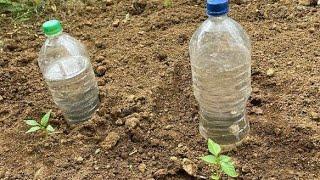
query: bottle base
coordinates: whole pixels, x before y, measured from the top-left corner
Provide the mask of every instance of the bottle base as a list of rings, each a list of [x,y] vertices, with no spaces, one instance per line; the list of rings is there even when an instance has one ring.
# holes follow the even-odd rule
[[[92,117],[93,113],[97,110],[100,104],[99,99],[98,97],[97,99],[94,104],[94,105],[87,109],[83,109],[81,113],[66,113],[64,116],[68,124],[76,124],[87,121],[88,120]]]
[[[235,120],[236,119],[232,119],[233,123],[227,126],[223,124],[216,123],[220,121],[213,121],[216,119],[207,120],[200,116],[200,121],[199,130],[201,135],[206,139],[210,138],[221,146],[223,151],[229,151],[242,144],[243,141],[248,134],[250,130],[249,123],[246,121],[245,116],[241,116]],[[215,125],[210,124],[213,122],[216,122]],[[206,125],[208,126],[203,126]]]

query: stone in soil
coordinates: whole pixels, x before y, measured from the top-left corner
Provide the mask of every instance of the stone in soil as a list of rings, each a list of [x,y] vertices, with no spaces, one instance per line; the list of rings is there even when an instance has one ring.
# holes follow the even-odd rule
[[[140,120],[139,119],[135,117],[131,117],[131,118],[126,119],[125,124],[126,127],[130,129],[134,129],[138,124]]]
[[[147,0],[133,0],[131,11],[131,14],[136,15],[138,15],[144,12],[145,9],[147,4],[146,1]]]
[[[106,71],[106,68],[103,66],[98,66],[96,69],[96,73],[98,76],[102,76],[105,75]]]
[[[142,173],[144,173],[146,170],[146,164],[142,163],[138,166],[139,171]]]
[[[118,19],[116,19],[112,24],[113,27],[118,27],[120,23],[120,20]]]
[[[257,107],[253,107],[251,111],[253,113],[257,115],[262,115],[263,114],[263,110],[262,109]]]
[[[197,170],[197,165],[192,161],[190,159],[184,158],[182,162],[182,164],[183,170],[184,170],[191,176],[196,176]]]
[[[120,138],[119,134],[115,132],[110,132],[101,144],[101,147],[106,150],[108,150],[115,146],[119,140]]]
[[[271,69],[268,69],[266,74],[268,74],[266,75],[270,77],[274,75],[275,71],[273,68],[269,68]]]
[[[113,4],[113,0],[103,0],[103,4],[104,2],[106,6],[109,6]]]
[[[318,121],[320,121],[320,114],[312,111],[311,113],[310,111],[310,116],[311,120]]]

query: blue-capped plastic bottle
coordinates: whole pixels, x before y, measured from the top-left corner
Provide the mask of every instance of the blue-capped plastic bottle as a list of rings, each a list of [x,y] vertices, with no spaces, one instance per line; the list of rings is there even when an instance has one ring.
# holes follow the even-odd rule
[[[251,49],[250,40],[246,33],[241,26],[227,15],[229,9],[228,0],[207,0],[207,15],[209,16],[196,31],[193,35],[190,42],[189,49],[192,70],[192,74],[194,94],[199,104],[200,110],[200,122],[199,129],[202,136],[206,138],[210,138],[223,146],[227,150],[241,143],[244,138],[249,132],[249,124],[246,118],[246,104],[251,92]]]
[[[90,62],[88,54],[84,46],[77,40],[65,33],[63,33],[62,26],[58,20],[52,20],[44,23],[42,27],[47,38],[41,49],[38,61],[39,66],[50,90],[54,101],[63,112],[67,122],[71,124],[81,122],[89,119],[98,107],[99,103],[98,88],[94,73]]]

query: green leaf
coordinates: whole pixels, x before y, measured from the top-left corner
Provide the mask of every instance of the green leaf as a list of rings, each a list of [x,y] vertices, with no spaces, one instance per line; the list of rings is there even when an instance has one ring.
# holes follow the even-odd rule
[[[212,175],[211,178],[213,180],[219,180],[220,178],[220,177],[216,175]]]
[[[234,165],[230,162],[221,162],[221,167],[224,173],[231,177],[237,177],[238,175],[236,172]]]
[[[214,164],[218,163],[217,162],[217,158],[215,156],[211,155],[208,155],[200,158],[207,163]]]
[[[220,155],[219,158],[220,161],[223,162],[232,162],[232,159],[228,156],[224,155]]]
[[[216,143],[210,139],[208,139],[208,146],[209,152],[215,155],[215,156],[219,155],[220,151],[221,153],[221,148],[219,144]]]
[[[45,114],[42,118],[41,121],[41,125],[45,127],[47,126],[50,116],[51,110]]]
[[[46,130],[50,132],[54,132],[54,128],[50,125],[49,124],[46,128]]]
[[[26,124],[32,126],[39,126],[39,123],[35,120],[25,120]]]
[[[37,131],[42,128],[38,126],[33,126],[35,127],[31,127],[26,133],[29,133]]]

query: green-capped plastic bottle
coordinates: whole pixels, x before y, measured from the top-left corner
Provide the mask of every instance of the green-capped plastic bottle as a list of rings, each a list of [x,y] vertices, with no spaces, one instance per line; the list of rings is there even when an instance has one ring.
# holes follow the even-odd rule
[[[58,20],[50,20],[43,24],[42,28],[47,38],[41,49],[38,60],[39,66],[50,90],[54,101],[59,108],[63,111],[65,119],[71,124],[81,122],[89,119],[98,107],[99,103],[98,88],[94,73],[86,49],[82,43],[65,33],[63,31],[61,24]]]

